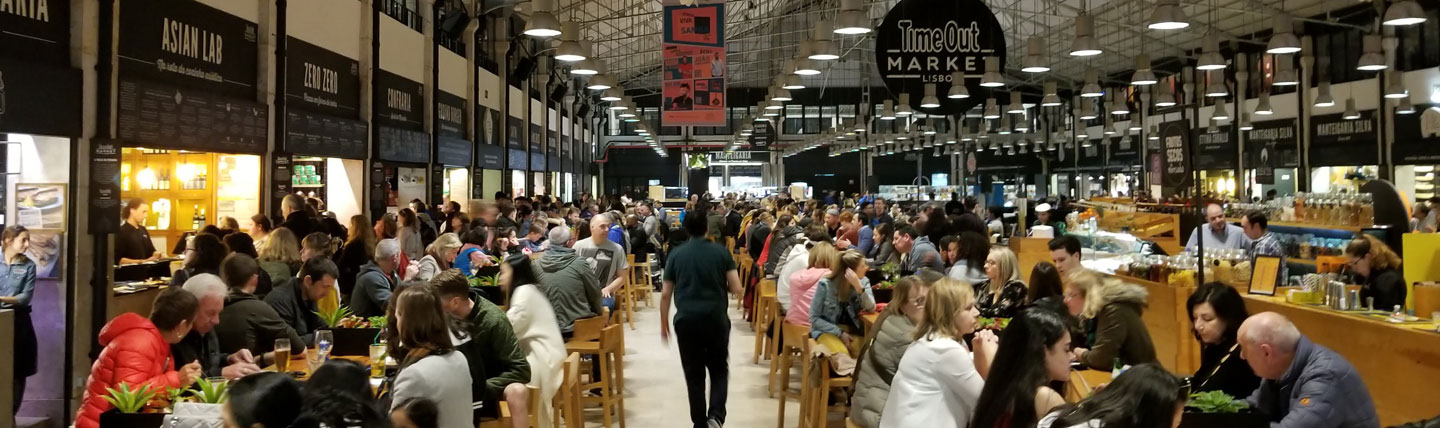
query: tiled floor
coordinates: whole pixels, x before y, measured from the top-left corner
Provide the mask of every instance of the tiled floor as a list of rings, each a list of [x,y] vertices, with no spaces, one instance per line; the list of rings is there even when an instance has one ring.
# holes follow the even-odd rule
[[[627,354],[625,358],[626,393],[626,425],[631,428],[690,427],[688,402],[678,353],[674,341],[667,347],[661,343],[659,332],[659,309],[641,305],[636,315],[636,330],[625,329]],[[762,359],[760,364],[752,364],[754,340],[754,333],[733,305],[731,310],[732,326],[730,337],[730,378],[726,427],[747,428],[777,427],[778,400],[769,398],[767,391],[768,362]],[[788,401],[785,427],[796,427],[798,405],[793,399]],[[601,427],[598,410],[587,410],[587,427]],[[658,306],[659,295],[654,297]]]

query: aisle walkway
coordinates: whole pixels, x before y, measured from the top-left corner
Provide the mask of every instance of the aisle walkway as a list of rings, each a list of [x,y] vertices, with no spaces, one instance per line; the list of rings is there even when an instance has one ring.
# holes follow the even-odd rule
[[[656,307],[647,307],[642,304],[636,313],[636,330],[631,330],[625,325],[625,340],[628,353],[625,357],[627,428],[690,428],[689,408],[680,360],[673,336],[670,346],[662,345],[659,332],[658,292],[655,297]],[[730,336],[730,377],[726,427],[767,428],[776,426],[777,400],[770,398],[767,392],[768,362],[763,360],[758,364],[752,364],[754,334],[732,302],[730,313],[732,324]],[[787,428],[797,426],[798,404],[790,400],[786,412]],[[602,427],[598,411],[590,410],[587,414],[587,427]]]

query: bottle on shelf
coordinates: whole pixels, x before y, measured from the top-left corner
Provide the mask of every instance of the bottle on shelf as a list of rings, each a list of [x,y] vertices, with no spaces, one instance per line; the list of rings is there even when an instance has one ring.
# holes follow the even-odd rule
[[[207,224],[208,224],[208,220],[206,216],[205,208],[201,208],[200,211],[199,220],[202,227]],[[198,227],[197,230],[199,229]]]
[[[192,205],[192,230],[197,230],[201,229],[202,222],[201,217],[200,210],[198,205]]]

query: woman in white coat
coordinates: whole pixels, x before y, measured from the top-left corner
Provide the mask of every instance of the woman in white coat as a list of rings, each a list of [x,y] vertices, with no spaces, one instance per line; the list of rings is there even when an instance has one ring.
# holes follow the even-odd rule
[[[526,353],[526,357],[531,369],[531,386],[537,387],[541,393],[538,418],[540,428],[551,428],[553,419],[551,403],[563,380],[563,364],[567,355],[565,346],[552,305],[548,300],[532,270],[530,258],[522,254],[508,257],[500,266],[499,283],[509,295],[509,306],[507,316],[512,325],[519,345]]]
[[[972,286],[960,280],[945,278],[933,284],[927,296],[924,318],[914,332],[915,342],[905,351],[893,380],[880,422],[880,428],[938,427],[965,427],[975,414],[975,406],[981,393],[998,341],[995,335],[987,330],[976,332],[973,342],[974,354],[961,341],[964,335],[974,332],[979,315]]]

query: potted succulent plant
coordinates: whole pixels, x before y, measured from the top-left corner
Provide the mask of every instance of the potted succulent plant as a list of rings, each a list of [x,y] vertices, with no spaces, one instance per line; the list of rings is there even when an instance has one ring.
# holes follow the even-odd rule
[[[334,342],[332,346],[331,355],[367,355],[369,346],[380,333],[385,323],[385,317],[371,317],[367,319],[353,315],[351,309],[346,306],[340,306],[331,311],[321,311],[316,313],[328,326],[323,329],[332,331]]]
[[[137,427],[142,428],[159,427],[163,425],[165,415],[163,411],[169,404],[164,397],[157,397],[157,389],[149,385],[143,385],[138,388],[133,388],[128,383],[122,382],[115,388],[107,388],[107,395],[102,397],[115,408],[101,414],[99,424],[103,428],[126,428]]]
[[[895,284],[899,279],[899,266],[895,263],[887,263],[878,269],[883,280],[876,284],[873,284],[872,290],[876,303],[887,303],[891,301],[893,296],[893,289]]]
[[[498,260],[496,265],[479,268],[474,276],[469,277],[469,284],[471,288],[476,290],[486,299],[497,305],[505,305],[505,298],[504,294],[501,290],[498,280],[499,275]]]
[[[223,379],[208,379],[202,378],[197,380],[194,389],[188,389],[183,392],[185,397],[180,401],[174,402],[172,413],[165,418],[166,426],[218,428],[223,428],[222,404],[228,399],[228,382]]]
[[[1221,391],[1210,391],[1206,392],[1191,393],[1180,426],[1182,428],[1221,427],[1234,428],[1269,428],[1269,420],[1263,415],[1253,412],[1245,402],[1237,399]]]

